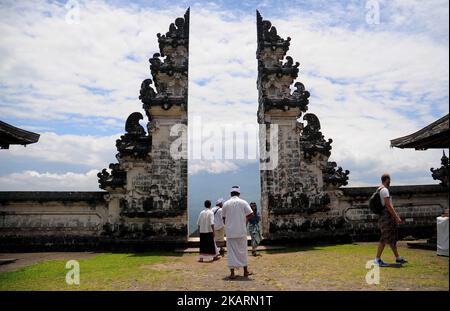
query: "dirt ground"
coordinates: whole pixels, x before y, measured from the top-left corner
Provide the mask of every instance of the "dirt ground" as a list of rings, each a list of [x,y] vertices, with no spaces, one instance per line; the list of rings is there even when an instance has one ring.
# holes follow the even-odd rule
[[[249,270],[255,274],[247,278],[242,277],[243,270],[237,271],[238,279],[228,280],[227,256],[217,261],[209,263],[198,263],[196,254],[169,255],[164,257],[164,261],[146,265],[152,255],[142,256],[139,263],[124,262],[119,264],[136,270],[137,274],[133,276],[124,276],[115,282],[121,286],[112,288],[95,285],[84,289],[89,289],[109,290],[113,289],[128,290],[169,290],[192,291],[227,290],[261,291],[270,290],[358,290],[449,290],[448,275],[448,257],[438,257],[434,251],[413,249],[408,248],[404,242],[399,245],[400,253],[410,261],[407,265],[380,268],[380,283],[376,285],[367,285],[366,276],[369,270],[365,264],[373,259],[373,254],[376,249],[376,243],[360,243],[343,245],[303,248],[288,248],[282,251],[264,252],[258,257],[249,256]],[[0,272],[12,271],[41,262],[56,259],[89,259],[99,255],[98,253],[17,253],[13,254],[0,254],[0,259],[9,258],[18,258],[15,263],[0,265]],[[391,251],[387,249],[383,258],[388,262],[393,262]],[[101,274],[96,274],[96,283],[104,285]]]

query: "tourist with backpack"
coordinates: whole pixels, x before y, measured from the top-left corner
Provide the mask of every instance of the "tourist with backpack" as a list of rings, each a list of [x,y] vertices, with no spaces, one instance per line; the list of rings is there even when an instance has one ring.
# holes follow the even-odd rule
[[[386,263],[380,258],[387,243],[390,246],[396,258],[396,264],[404,264],[408,262],[399,255],[397,247],[398,233],[398,226],[402,221],[393,206],[389,190],[391,179],[389,174],[383,174],[381,178],[382,185],[379,187],[369,200],[369,206],[372,212],[379,215],[378,223],[381,233],[380,241],[378,247],[376,257],[373,263],[381,267],[390,266]]]

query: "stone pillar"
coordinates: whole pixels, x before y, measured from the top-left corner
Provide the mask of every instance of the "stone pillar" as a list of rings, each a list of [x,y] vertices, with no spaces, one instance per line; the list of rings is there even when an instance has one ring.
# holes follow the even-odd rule
[[[165,35],[157,34],[160,52],[153,54],[149,61],[152,79],[146,79],[142,82],[139,98],[142,102],[148,121],[146,129],[139,123],[144,117],[140,112],[134,112],[128,117],[125,127],[126,133],[116,142],[118,163],[110,164],[110,171],[105,169],[98,174],[100,187],[108,191],[109,217],[103,231],[105,237],[139,242],[176,243],[187,242],[188,215],[187,210],[187,147],[186,143],[187,127],[189,25],[189,8],[184,16],[176,19],[170,26],[168,31]]]
[[[270,158],[278,157],[277,165],[273,168],[261,169],[261,205],[263,221],[263,235],[270,240],[310,238],[320,231],[325,234],[343,222],[343,215],[333,208],[338,206],[337,198],[339,186],[347,184],[349,172],[337,167],[336,163],[327,161],[330,155],[332,139],[326,141],[320,130],[320,121],[313,113],[308,113],[303,116],[306,125],[299,120],[308,109],[310,95],[301,82],[295,82],[299,72],[299,64],[286,54],[289,49],[291,38],[284,39],[279,36],[275,27],[257,12],[257,41],[258,79],[257,83],[259,96],[258,121],[267,130],[277,131],[278,142],[272,146],[267,133],[260,140],[261,148],[269,149]]]

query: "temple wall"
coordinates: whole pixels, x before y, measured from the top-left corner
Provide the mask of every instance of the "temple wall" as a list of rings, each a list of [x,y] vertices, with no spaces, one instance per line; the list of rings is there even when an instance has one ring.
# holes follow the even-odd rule
[[[187,241],[187,232],[185,226],[187,215],[187,210],[174,214],[155,214],[150,217],[128,217],[120,216],[120,210],[117,198],[112,198],[105,192],[12,192],[2,191],[0,195],[0,251],[32,251],[55,250],[81,250],[112,249],[121,250],[142,247],[147,250],[156,247],[161,248],[166,246],[181,245]]]
[[[187,234],[182,233],[175,224],[185,222],[186,212],[176,215],[153,215],[148,226],[148,219],[136,217],[123,217],[112,231],[127,232],[123,235],[108,235],[105,229],[106,224],[115,222],[110,219],[117,216],[120,207],[114,208],[114,204],[108,204],[108,196],[106,192],[0,192],[0,251],[80,250],[111,249],[123,250],[132,247],[141,247],[148,250],[157,247],[180,245],[179,235],[183,234],[183,239],[187,239]],[[293,241],[314,243],[321,242],[357,241],[376,241],[380,237],[376,221],[377,216],[370,213],[367,202],[375,187],[349,187],[339,189],[340,193],[332,197],[329,211],[309,214],[298,212],[292,213],[285,209],[270,211],[270,217],[263,216],[267,221],[264,226],[269,225],[264,235],[267,243],[276,242],[288,243]],[[436,224],[436,217],[442,213],[444,208],[448,208],[448,198],[444,188],[438,185],[422,185],[418,186],[395,186],[390,188],[395,206],[404,221],[399,230],[400,237],[428,238],[434,235]]]
[[[266,237],[270,241],[308,240],[312,242],[325,241],[375,241],[379,239],[379,231],[377,223],[377,216],[371,213],[368,206],[369,197],[375,191],[375,187],[347,187],[330,194],[331,200],[329,211],[314,213],[291,213],[285,209],[280,211],[272,210],[270,214],[270,223]],[[391,187],[391,195],[393,199],[394,206],[404,221],[399,228],[400,239],[410,236],[416,238],[431,238],[436,230],[436,217],[442,214],[444,209],[449,207],[447,191],[440,185],[415,185],[413,186],[397,186]]]
[[[97,244],[101,234],[103,226],[107,220],[108,214],[107,204],[104,198],[104,192],[0,192],[0,250],[21,250],[38,251],[45,247],[50,248],[55,247],[68,249],[92,246]]]

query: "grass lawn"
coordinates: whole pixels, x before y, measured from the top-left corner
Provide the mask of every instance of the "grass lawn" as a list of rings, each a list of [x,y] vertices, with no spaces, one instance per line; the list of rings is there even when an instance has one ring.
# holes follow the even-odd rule
[[[365,275],[369,271],[365,266],[367,261],[373,259],[377,243],[360,243],[355,244],[294,248],[273,252],[264,252],[261,257],[249,257],[249,268],[255,274],[248,279],[240,278],[234,281],[227,280],[226,258],[214,263],[198,263],[194,254],[179,255],[158,252],[122,254],[116,253],[106,253],[96,254],[88,258],[79,259],[80,267],[80,285],[67,285],[65,281],[67,270],[65,266],[67,260],[47,260],[14,270],[0,273],[0,290],[210,290],[209,284],[215,284],[217,289],[230,290],[449,290],[448,272],[449,268],[449,261],[447,257],[439,257],[432,251],[410,249],[401,244],[400,253],[411,262],[402,267],[380,268],[380,285],[368,285],[365,281]],[[389,249],[385,250],[384,260],[392,263],[393,257]]]

